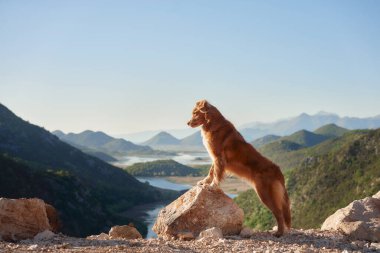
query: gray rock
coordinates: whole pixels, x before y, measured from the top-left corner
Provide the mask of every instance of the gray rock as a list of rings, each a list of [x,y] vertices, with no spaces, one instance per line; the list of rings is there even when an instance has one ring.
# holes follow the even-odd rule
[[[368,197],[360,200],[356,200],[351,203],[346,207],[338,210],[332,215],[327,218],[320,229],[324,230],[335,230],[339,231],[343,233],[349,237],[354,240],[365,240],[375,242],[380,242],[380,191],[371,197]]]

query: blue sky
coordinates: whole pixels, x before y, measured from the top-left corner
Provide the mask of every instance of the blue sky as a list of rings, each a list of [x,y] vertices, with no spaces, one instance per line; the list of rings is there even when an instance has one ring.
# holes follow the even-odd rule
[[[0,0],[0,102],[25,119],[51,130],[58,129],[77,132],[87,129],[100,130],[113,134],[159,129],[185,128],[193,106],[196,100],[206,98],[216,105],[223,113],[237,125],[253,121],[271,121],[296,115],[302,112],[315,113],[321,110],[332,112],[345,116],[372,116],[380,114],[380,1],[373,0],[353,1],[346,0],[302,1],[87,1],[8,1]]]

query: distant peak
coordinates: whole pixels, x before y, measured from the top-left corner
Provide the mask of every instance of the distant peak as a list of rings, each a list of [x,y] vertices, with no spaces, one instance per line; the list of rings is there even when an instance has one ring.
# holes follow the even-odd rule
[[[332,113],[328,112],[321,110],[323,111],[320,111],[314,115],[318,116],[337,116],[339,115]]]
[[[55,130],[51,133],[56,134],[64,135],[65,133],[63,131],[59,130]]]
[[[86,130],[80,133],[81,134],[90,134],[95,132],[91,130],[90,130]]]
[[[171,136],[171,134],[165,131],[162,131],[157,134],[157,135],[161,136],[166,135],[167,136]]]
[[[301,117],[310,117],[310,115],[306,113],[302,113],[298,116]]]

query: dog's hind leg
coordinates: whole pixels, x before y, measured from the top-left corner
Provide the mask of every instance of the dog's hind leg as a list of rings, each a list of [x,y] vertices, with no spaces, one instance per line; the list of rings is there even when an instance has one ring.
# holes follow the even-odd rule
[[[257,193],[261,200],[271,211],[275,217],[277,222],[277,227],[278,227],[277,231],[274,235],[277,237],[282,236],[287,229],[284,214],[284,201],[285,201],[284,197],[285,191],[284,193],[285,188],[281,182],[277,180],[272,182],[263,180],[265,182],[255,182],[255,188]]]

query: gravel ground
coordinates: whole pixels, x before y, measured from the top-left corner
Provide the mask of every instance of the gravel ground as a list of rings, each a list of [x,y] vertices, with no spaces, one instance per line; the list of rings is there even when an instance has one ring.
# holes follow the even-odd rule
[[[380,252],[380,243],[371,243],[363,241],[351,241],[338,233],[315,230],[292,230],[292,232],[280,238],[276,238],[268,232],[257,232],[250,238],[241,238],[237,236],[232,236],[216,240],[203,238],[198,240],[190,241],[166,241],[159,239],[112,240],[102,240],[96,237],[92,239],[67,237],[63,235],[57,235],[51,239],[44,241],[26,240],[16,243],[0,242],[0,253],[11,252],[92,252],[134,252],[138,253],[159,252],[228,252],[291,252]]]

